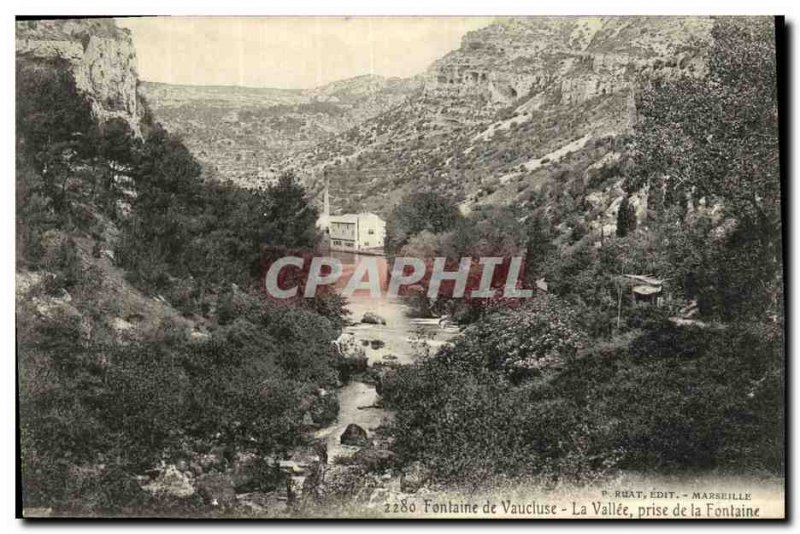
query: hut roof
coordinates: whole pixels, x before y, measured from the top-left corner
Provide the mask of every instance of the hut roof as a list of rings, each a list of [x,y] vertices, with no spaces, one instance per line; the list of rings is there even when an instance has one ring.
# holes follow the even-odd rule
[[[639,283],[651,286],[659,286],[663,285],[663,280],[658,279],[650,275],[641,275],[625,274],[623,276],[633,281],[639,282]]]
[[[638,285],[633,287],[633,292],[640,295],[647,296],[660,293],[661,291],[661,287],[654,286],[648,285]]]

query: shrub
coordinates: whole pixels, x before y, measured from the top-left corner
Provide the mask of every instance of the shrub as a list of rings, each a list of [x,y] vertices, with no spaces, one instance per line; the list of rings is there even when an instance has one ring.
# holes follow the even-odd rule
[[[564,360],[559,369],[542,378],[528,376],[522,381],[503,367],[516,346],[526,347],[523,339],[512,341],[514,332],[531,340],[528,325],[539,323],[524,318],[530,309],[487,315],[465,331],[463,340],[424,361],[386,374],[383,383],[384,400],[397,413],[392,431],[400,465],[421,461],[442,481],[479,483],[490,475],[516,476],[533,475],[588,482],[620,468],[639,471],[680,472],[715,469],[780,473],[784,467],[781,449],[782,423],[781,350],[779,326],[738,325],[730,330],[683,328],[667,323],[652,331],[646,331],[627,348],[621,343]]]
[[[314,422],[322,426],[327,426],[335,421],[339,411],[339,402],[337,396],[333,394],[328,394],[326,395],[316,397],[312,403],[310,410],[311,417]]]

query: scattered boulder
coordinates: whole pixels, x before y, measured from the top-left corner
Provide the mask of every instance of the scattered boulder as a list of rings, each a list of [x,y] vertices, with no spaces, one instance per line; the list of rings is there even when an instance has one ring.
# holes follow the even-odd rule
[[[220,471],[224,469],[225,460],[224,455],[224,449],[221,447],[215,447],[207,454],[198,455],[197,462],[203,471],[207,472],[214,468],[220,470]]]
[[[375,340],[371,340],[370,345],[372,349],[376,350],[381,348],[385,346],[385,342],[381,340],[373,339]]]
[[[354,334],[350,333],[342,333],[337,339],[332,342],[339,354],[345,357],[352,357],[363,356],[364,352],[356,340]]]
[[[395,458],[395,453],[387,449],[371,447],[367,447],[359,450],[352,457],[353,462],[364,466],[370,471],[382,469],[388,469],[393,466]]]
[[[231,478],[234,488],[238,491],[253,491],[260,482],[261,469],[260,471],[260,459],[256,454],[239,452],[234,458]]]
[[[180,498],[188,498],[195,494],[195,489],[192,484],[190,477],[183,473],[174,465],[170,464],[164,468],[158,476],[152,481],[141,488],[154,495],[169,496]]]
[[[400,484],[401,486],[401,491],[411,493],[418,491],[428,480],[428,472],[420,462],[413,462],[402,472]]]
[[[340,437],[340,443],[344,445],[357,446],[366,446],[368,443],[368,436],[366,430],[355,424],[349,424]]]
[[[111,321],[111,327],[114,331],[119,333],[128,331],[134,328],[133,324],[119,317],[114,317]]]
[[[379,315],[371,312],[365,312],[361,319],[361,323],[370,324],[383,325],[387,324],[385,319]]]
[[[283,473],[293,475],[303,475],[306,471],[306,466],[292,460],[280,460],[278,463],[280,469]]]
[[[198,330],[192,330],[189,337],[191,341],[200,342],[208,341],[212,336],[207,332],[202,331]]]
[[[197,478],[196,483],[197,492],[202,496],[205,501],[213,506],[221,506],[225,507],[230,506],[235,503],[236,497],[234,485],[231,478],[221,474],[216,473],[212,474],[205,474]]]

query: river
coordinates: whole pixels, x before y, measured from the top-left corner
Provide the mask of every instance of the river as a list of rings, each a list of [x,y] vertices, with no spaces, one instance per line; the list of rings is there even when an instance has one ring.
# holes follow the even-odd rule
[[[459,331],[454,327],[440,327],[438,319],[417,319],[409,316],[409,308],[398,298],[389,298],[383,286],[380,298],[374,297],[365,292],[357,292],[349,301],[347,308],[351,313],[349,319],[353,323],[345,328],[345,333],[351,333],[364,349],[370,366],[380,362],[392,362],[402,365],[412,364],[418,354],[427,349],[434,352],[445,343],[449,342]],[[349,424],[356,424],[365,429],[370,436],[391,414],[386,410],[375,405],[379,397],[373,385],[357,381],[352,381],[338,390],[340,409],[336,421],[331,425],[316,431],[315,438],[327,440],[329,463],[337,456],[353,454],[359,448],[343,445],[339,442],[341,434]],[[338,252],[332,254],[342,261],[345,273],[351,272],[361,257],[354,254]],[[385,319],[386,325],[359,323],[365,312],[372,312]],[[382,257],[378,259],[381,270],[385,272],[386,261]]]

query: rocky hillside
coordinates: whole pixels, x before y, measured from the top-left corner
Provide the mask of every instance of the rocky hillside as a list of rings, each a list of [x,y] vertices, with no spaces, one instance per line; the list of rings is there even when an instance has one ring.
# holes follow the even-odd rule
[[[628,130],[635,115],[633,83],[636,79],[703,74],[711,24],[709,20],[662,17],[620,18],[526,18],[502,20],[464,36],[461,47],[437,61],[422,75],[423,88],[420,94],[350,130],[284,162],[304,174],[313,191],[320,191],[325,177],[329,179],[335,209],[366,209],[387,213],[405,193],[420,188],[435,188],[457,197],[465,211],[484,203],[524,204],[559,181],[562,189],[591,181],[588,173],[605,176],[602,184],[595,180],[592,200],[595,211],[608,211],[606,220],[596,221],[596,228],[612,222],[622,193],[613,177],[618,161],[611,140]]]
[[[464,36],[460,48],[435,61],[426,72],[408,80],[363,76],[304,91],[218,87],[184,87],[145,83],[144,89],[157,119],[182,136],[210,173],[251,187],[264,185],[282,171],[295,170],[319,199],[326,179],[330,183],[334,211],[367,210],[387,214],[407,192],[435,188],[456,197],[464,211],[490,203],[525,205],[548,190],[580,189],[591,211],[605,215],[590,222],[596,229],[613,224],[621,195],[616,137],[628,131],[636,115],[633,90],[635,80],[705,74],[711,23],[708,19],[667,17],[506,18]]]
[[[419,87],[420,82],[413,80],[387,79],[379,76],[366,75],[307,90],[286,90],[266,88],[183,86],[144,82],[143,90],[157,117],[169,130],[182,135],[186,143],[211,175],[253,187],[262,186],[275,176],[276,168],[287,156],[296,151],[308,149],[328,138],[351,128],[395,105]]]
[[[705,40],[711,21],[665,17],[637,17],[549,18],[541,17],[504,20],[483,29],[469,33],[463,39],[461,48],[436,61],[426,73],[425,91],[436,94],[480,94],[496,105],[510,104],[521,97],[529,97],[526,109],[537,109],[546,104],[577,104],[598,96],[627,91],[633,77],[638,74],[649,75],[658,72],[700,71],[704,68],[702,58],[697,56],[697,46]]]
[[[102,125],[123,120],[137,138],[125,141],[140,143],[150,127],[147,107],[139,92],[140,83],[136,69],[136,53],[129,31],[118,27],[112,19],[22,20],[16,24],[17,91],[41,104],[42,100],[20,88],[27,87],[47,95],[47,106],[53,117],[43,117],[44,113],[17,99],[17,113],[37,116],[51,143],[39,151],[42,161],[25,153],[36,143],[18,128],[18,183],[18,226],[29,229],[35,226],[29,211],[37,212],[36,202],[25,203],[25,196],[37,190],[26,185],[33,175],[42,174],[45,181],[58,179],[43,170],[49,167],[63,171],[64,203],[70,210],[81,213],[81,224],[91,228],[88,232],[76,231],[74,222],[58,224],[42,233],[22,234],[29,238],[18,243],[17,299],[19,316],[32,325],[53,317],[70,316],[87,329],[91,321],[79,304],[81,298],[64,289],[49,291],[58,277],[48,260],[31,260],[31,246],[46,259],[67,252],[77,273],[93,282],[84,296],[104,319],[94,325],[94,335],[120,342],[135,340],[156,331],[165,320],[173,322],[189,334],[201,323],[182,316],[161,297],[148,296],[130,284],[125,272],[115,262],[114,248],[118,246],[122,220],[107,213],[98,196],[102,187],[98,185],[106,169],[114,169],[109,189],[125,190],[124,196],[108,202],[118,207],[125,205],[124,214],[130,210],[130,199],[137,195],[129,174],[131,166],[119,161],[102,161],[108,156],[103,150],[84,153],[83,145],[108,145],[110,140],[91,128],[81,132],[88,124]],[[87,102],[93,116],[81,125],[64,114],[74,103],[73,99]],[[51,85],[60,73],[74,83],[77,94],[71,95],[61,86]],[[47,220],[52,223],[63,216],[48,203]],[[39,261],[48,265],[43,268],[31,268]],[[69,141],[58,139],[66,130]],[[69,165],[60,164],[62,156],[70,161]],[[52,160],[41,155],[49,152]],[[28,78],[37,80],[25,85]],[[88,164],[83,158],[95,160]]]
[[[146,110],[138,96],[138,82],[135,51],[129,31],[117,27],[111,19],[53,20],[26,21],[16,24],[16,53],[19,60],[62,60],[67,62],[76,82],[77,89],[89,96],[95,116],[101,123],[116,117],[125,120],[134,132],[140,133],[140,122]]]

